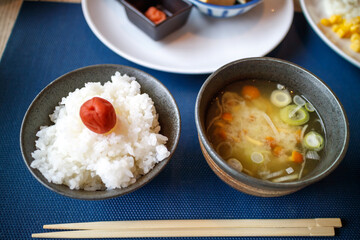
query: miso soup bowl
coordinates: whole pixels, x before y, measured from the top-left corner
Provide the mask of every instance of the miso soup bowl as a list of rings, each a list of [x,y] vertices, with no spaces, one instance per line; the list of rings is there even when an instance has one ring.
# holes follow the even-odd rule
[[[347,150],[349,139],[349,130],[347,117],[344,109],[338,99],[329,87],[315,75],[303,68],[292,63],[278,59],[272,58],[263,57],[244,59],[232,62],[222,67],[209,76],[199,91],[196,102],[195,111],[195,118],[201,149],[206,160],[211,168],[219,178],[232,187],[242,192],[256,196],[267,197],[271,197],[280,196],[292,193],[301,189],[322,179],[331,173],[337,167],[344,157]],[[283,85],[290,89],[294,89],[298,91],[303,95],[314,105],[324,124],[326,134],[326,138],[324,150],[324,155],[315,169],[298,181],[290,182],[276,183],[255,178],[231,168],[221,156],[217,154],[206,133],[205,120],[209,104],[214,96],[226,86],[232,83],[250,79],[269,80]]]

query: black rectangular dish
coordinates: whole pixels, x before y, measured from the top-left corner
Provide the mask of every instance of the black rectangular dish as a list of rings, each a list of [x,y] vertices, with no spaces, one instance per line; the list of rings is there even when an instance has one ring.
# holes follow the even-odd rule
[[[180,0],[156,0],[152,1],[136,0],[119,0],[124,5],[127,16],[130,21],[144,32],[153,39],[157,41],[165,37],[171,33],[175,31],[181,27],[185,24],[188,18],[192,8],[192,4],[186,1]],[[156,24],[147,17],[145,15],[146,11],[152,6],[166,14],[166,19],[160,23]]]

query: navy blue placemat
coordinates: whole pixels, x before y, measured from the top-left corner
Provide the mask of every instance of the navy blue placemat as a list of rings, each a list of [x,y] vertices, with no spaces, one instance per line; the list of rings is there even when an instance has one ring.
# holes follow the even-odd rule
[[[208,75],[186,75],[166,73],[139,66],[113,53],[98,40],[86,24],[79,4],[24,2],[0,64],[0,190],[0,239],[31,239],[31,233],[43,232],[42,224],[73,222],[125,220],[169,219],[299,218],[340,217],[343,221],[343,228],[336,230],[336,239],[360,239],[360,233],[360,137],[360,107],[359,103],[360,77],[360,70],[343,59],[328,47],[309,27],[302,14],[296,13],[292,27],[284,40],[269,56],[281,58],[301,65],[320,77],[332,88],[343,104],[349,117],[351,136],[350,145],[345,159],[333,173],[323,180],[291,195],[275,198],[261,198],[244,194],[233,189],[224,183],[211,171],[200,151],[194,119],[194,107],[197,94],[203,82]],[[101,201],[88,201],[71,199],[57,194],[43,187],[28,171],[22,159],[19,144],[19,133],[22,119],[27,108],[37,93],[53,80],[65,73],[84,66],[103,63],[122,64],[142,69],[162,81],[173,94],[178,104],[182,119],[182,130],[179,145],[172,159],[163,172],[147,185],[133,193],[117,198]]]

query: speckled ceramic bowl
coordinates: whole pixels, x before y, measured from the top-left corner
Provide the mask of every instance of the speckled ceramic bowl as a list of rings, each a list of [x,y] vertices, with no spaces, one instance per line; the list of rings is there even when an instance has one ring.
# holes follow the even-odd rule
[[[263,58],[252,58],[235,61],[222,67],[209,76],[200,90],[196,101],[195,112],[196,125],[198,132],[201,148],[207,162],[214,172],[225,182],[234,188],[248,194],[266,197],[280,196],[292,193],[322,179],[332,172],[338,165],[345,155],[348,146],[349,136],[348,121],[344,110],[341,104],[335,95],[326,85],[323,81],[308,71],[292,63],[278,59],[262,57]],[[310,173],[298,181],[292,182],[276,183],[258,179],[232,169],[215,151],[206,134],[205,129],[205,118],[210,101],[216,94],[226,86],[234,82],[250,79],[268,80],[279,83],[291,89],[296,89],[308,99],[316,108],[325,125],[326,137],[325,154],[316,168]]]
[[[262,2],[262,0],[252,0],[244,4],[238,4],[230,6],[226,6],[210,4],[199,0],[187,0],[189,1],[196,6],[197,9],[202,13],[208,16],[218,18],[227,18],[237,16],[245,13],[249,11],[256,6]]]
[[[95,65],[76,70],[66,74],[55,80],[42,90],[33,101],[29,107],[23,119],[20,135],[20,144],[23,157],[26,165],[35,178],[46,187],[60,194],[73,198],[91,200],[97,200],[110,198],[120,196],[131,192],[143,186],[152,180],[157,174],[163,170],[165,166],[169,161],[177,146],[180,135],[180,114],[176,103],[171,94],[162,83],[150,75],[138,69],[120,65]],[[134,77],[140,83],[142,93],[147,93],[153,100],[158,114],[161,127],[161,134],[168,137],[167,147],[170,152],[170,156],[159,163],[148,173],[140,178],[133,184],[126,188],[113,190],[97,191],[70,190],[67,186],[49,183],[38,170],[30,167],[31,162],[34,160],[30,154],[37,148],[35,146],[36,134],[39,130],[40,126],[48,126],[53,124],[49,118],[49,114],[51,114],[62,98],[66,96],[77,88],[82,88],[86,82],[94,82],[98,81],[102,83],[110,81],[110,78],[116,71]]]

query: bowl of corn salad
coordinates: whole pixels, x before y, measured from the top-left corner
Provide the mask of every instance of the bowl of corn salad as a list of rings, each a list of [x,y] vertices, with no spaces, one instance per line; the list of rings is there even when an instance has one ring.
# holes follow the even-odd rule
[[[345,18],[340,15],[335,14],[327,18],[322,18],[320,22],[323,26],[331,28],[332,31],[340,38],[348,39],[351,41],[350,42],[349,46],[351,50],[355,52],[360,53],[360,16],[355,17],[350,19]]]

